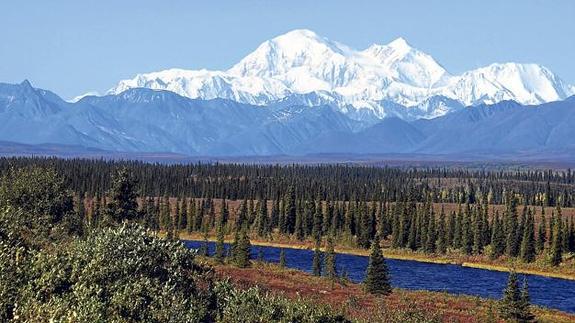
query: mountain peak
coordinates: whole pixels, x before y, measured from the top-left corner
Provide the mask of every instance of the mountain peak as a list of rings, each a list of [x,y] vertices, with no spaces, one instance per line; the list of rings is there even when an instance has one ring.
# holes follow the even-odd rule
[[[264,42],[254,51],[248,55],[238,63],[228,70],[230,74],[241,77],[250,76],[269,77],[286,74],[291,70],[295,68],[318,66],[334,60],[343,61],[345,56],[352,51],[348,47],[318,35],[312,31],[305,29],[296,29]]]
[[[393,48],[397,50],[408,50],[412,49],[412,46],[402,37],[398,37],[387,45],[388,46]]]
[[[295,29],[275,37],[274,39],[283,38],[303,38],[318,39],[321,37],[313,31],[312,31],[308,29]]]
[[[19,84],[23,87],[27,89],[33,89],[32,85],[31,84],[28,79],[25,79]]]

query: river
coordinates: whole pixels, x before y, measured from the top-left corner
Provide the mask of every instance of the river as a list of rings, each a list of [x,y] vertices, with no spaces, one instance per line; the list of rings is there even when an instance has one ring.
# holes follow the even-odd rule
[[[387,259],[393,287],[414,290],[444,291],[453,294],[461,294],[500,299],[508,277],[507,273],[482,269],[470,268],[457,265],[427,263],[408,260]],[[532,303],[570,313],[575,313],[575,281],[534,275],[525,275],[521,274],[519,279],[527,278]],[[337,254],[336,259],[338,274],[345,272],[351,281],[359,283],[363,280],[368,262],[368,257],[355,255]],[[312,250],[292,249],[286,248],[285,251],[287,267],[304,271],[311,272],[313,254]],[[274,247],[252,246],[252,258],[256,259],[260,248],[263,255],[263,259],[268,262],[279,262],[280,248]],[[183,241],[190,248],[199,248],[203,242],[200,241]],[[209,253],[214,254],[215,242],[209,242]]]

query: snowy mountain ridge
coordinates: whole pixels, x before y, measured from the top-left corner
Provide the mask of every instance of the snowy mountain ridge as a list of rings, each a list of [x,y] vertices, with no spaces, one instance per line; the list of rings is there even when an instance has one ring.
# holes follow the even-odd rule
[[[290,98],[299,98],[298,105],[313,105],[308,98],[321,99],[321,104],[328,104],[354,116],[372,116],[378,119],[391,116],[397,116],[405,119],[437,117],[453,111],[458,107],[445,105],[445,100],[434,100],[433,97],[440,96],[462,105],[492,104],[506,100],[513,100],[522,104],[538,104],[565,99],[575,93],[575,87],[568,85],[546,68],[536,64],[522,64],[514,63],[494,64],[453,76],[431,56],[413,47],[404,38],[399,38],[386,45],[372,45],[361,52],[321,36],[309,30],[294,30],[264,42],[239,62],[226,71],[193,70],[173,69],[137,75],[131,79],[121,81],[107,93],[116,94],[132,88],[146,88],[171,91],[190,98],[208,99],[221,98],[247,104],[265,106]],[[436,101],[443,103],[437,106],[429,104]],[[398,104],[405,109],[396,109]]]

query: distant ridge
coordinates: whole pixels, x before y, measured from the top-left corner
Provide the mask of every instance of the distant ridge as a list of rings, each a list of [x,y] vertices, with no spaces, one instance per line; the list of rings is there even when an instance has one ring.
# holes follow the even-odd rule
[[[284,102],[262,107],[224,99],[205,100],[187,98],[172,92],[139,88],[101,97],[88,96],[75,103],[66,102],[52,92],[33,88],[29,82],[18,84],[0,84],[0,141],[44,146],[38,147],[17,146],[11,150],[16,154],[51,148],[53,153],[66,154],[72,151],[90,155],[92,149],[100,149],[94,154],[127,153],[162,153],[196,157],[275,156],[304,156],[322,154],[361,155],[393,154],[435,156],[471,156],[480,160],[519,157],[527,159],[545,159],[549,157],[567,159],[575,157],[575,97],[539,105],[527,106],[511,101],[503,101],[494,105],[462,106],[458,110],[434,119],[417,119],[412,121],[389,117],[382,120],[352,117],[329,104],[311,107]],[[50,148],[46,143],[60,145]]]

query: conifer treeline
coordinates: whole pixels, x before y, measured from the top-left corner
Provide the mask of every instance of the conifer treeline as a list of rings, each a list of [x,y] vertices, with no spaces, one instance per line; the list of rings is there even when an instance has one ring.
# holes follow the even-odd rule
[[[301,165],[280,166],[275,165],[211,164],[168,165],[147,163],[135,161],[112,161],[79,159],[23,158],[0,158],[0,172],[5,172],[8,168],[35,165],[52,167],[65,178],[66,184],[79,195],[103,196],[111,186],[110,177],[120,168],[126,167],[140,181],[139,192],[141,196],[154,196],[224,198],[231,200],[246,199],[250,200],[259,199],[277,200],[286,195],[291,187],[298,199],[310,200],[314,199],[338,201],[399,201],[408,193],[418,202],[424,202],[430,197],[434,203],[475,203],[481,197],[487,197],[489,204],[503,204],[507,192],[515,192],[520,204],[570,207],[575,206],[575,174],[569,170],[560,172],[556,171],[525,170],[519,171],[479,171],[451,168],[391,168],[332,165],[311,166]]]
[[[211,199],[153,198],[144,199],[140,205],[141,221],[150,229],[167,232],[169,238],[178,238],[180,232],[214,234],[223,241],[224,236],[234,234],[237,240],[248,231],[253,238],[266,239],[277,235],[315,242],[333,240],[340,244],[367,249],[378,236],[388,245],[394,248],[403,248],[431,254],[444,254],[455,251],[468,255],[488,255],[493,258],[505,257],[518,258],[527,263],[535,261],[538,256],[546,257],[552,265],[558,265],[562,260],[563,253],[575,252],[575,223],[573,219],[563,216],[560,205],[548,216],[543,209],[542,216],[535,222],[535,207],[524,207],[519,213],[517,200],[512,193],[507,195],[504,212],[495,211],[483,198],[474,204],[460,204],[457,210],[447,213],[443,208],[437,213],[430,200],[424,203],[418,203],[408,195],[398,202],[334,201],[308,200],[298,199],[291,189],[283,198],[276,200],[242,200],[236,209],[231,209],[228,201]],[[99,205],[105,205],[105,201],[76,199],[77,210],[83,210],[87,226],[98,225]],[[85,203],[92,204],[90,213],[85,210]]]
[[[61,174],[75,191],[76,210],[84,216],[86,227],[97,227],[102,220],[102,208],[108,204],[104,192],[108,191],[110,174],[126,168],[118,174],[136,178],[143,198],[139,206],[139,214],[126,214],[129,219],[137,219],[152,229],[167,232],[169,238],[176,238],[182,232],[216,233],[220,236],[235,234],[237,242],[246,234],[266,239],[273,234],[287,236],[302,240],[321,241],[330,236],[338,243],[367,249],[377,236],[392,247],[439,254],[456,251],[469,255],[487,254],[494,258],[505,256],[531,262],[543,255],[555,266],[562,261],[564,253],[575,251],[575,232],[573,219],[564,217],[561,211],[561,204],[570,205],[573,187],[568,183],[572,175],[570,171],[560,174],[527,172],[525,178],[543,178],[556,180],[545,183],[525,181],[519,173],[489,173],[454,170],[408,170],[385,168],[339,166],[302,166],[192,165],[156,165],[137,162],[117,162],[31,158],[0,159],[0,170],[31,165],[49,166]],[[537,201],[556,204],[556,210],[536,223],[534,216]],[[447,213],[442,209],[438,215],[432,205],[437,202],[459,202],[459,210]],[[227,200],[242,201],[231,217]],[[498,201],[506,207],[501,214],[491,206]],[[111,190],[123,194],[132,188],[119,186]],[[131,209],[131,205],[117,205],[116,210]],[[519,204],[531,205],[518,214]],[[443,178],[451,183],[445,186],[437,185]],[[545,198],[532,200],[536,195]],[[457,178],[464,175],[477,177]]]

